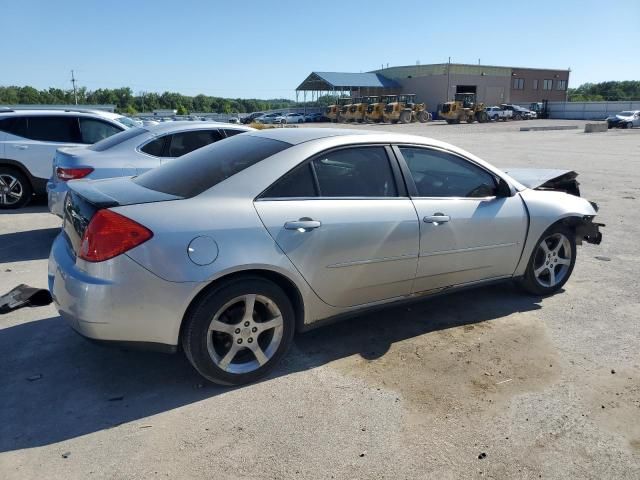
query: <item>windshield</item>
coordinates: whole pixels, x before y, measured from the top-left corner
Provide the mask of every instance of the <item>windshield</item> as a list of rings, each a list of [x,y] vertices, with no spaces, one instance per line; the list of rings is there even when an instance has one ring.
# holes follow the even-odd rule
[[[148,130],[138,127],[130,128],[97,142],[87,148],[94,151],[104,151],[122,143],[123,142],[148,132]]]
[[[177,161],[170,162],[148,171],[132,180],[136,183],[149,189],[185,198],[196,196],[241,171],[291,146],[289,143],[271,139],[246,135],[236,135],[223,141],[217,142],[201,148],[183,156]]]
[[[122,116],[120,117],[115,118],[115,121],[129,128],[140,126],[140,123],[137,122],[127,117]]]
[[[630,111],[624,111],[617,114],[620,116],[626,116],[624,117],[633,116],[634,114],[634,112]]]

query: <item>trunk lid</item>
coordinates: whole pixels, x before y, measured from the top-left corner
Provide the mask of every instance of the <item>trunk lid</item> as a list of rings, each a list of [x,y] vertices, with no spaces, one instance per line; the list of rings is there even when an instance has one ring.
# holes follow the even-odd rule
[[[96,212],[101,209],[127,205],[176,200],[182,199],[180,197],[148,189],[133,182],[128,177],[92,181],[84,180],[68,181],[69,191],[64,202],[63,229],[69,241],[74,252],[78,253],[85,231]]]

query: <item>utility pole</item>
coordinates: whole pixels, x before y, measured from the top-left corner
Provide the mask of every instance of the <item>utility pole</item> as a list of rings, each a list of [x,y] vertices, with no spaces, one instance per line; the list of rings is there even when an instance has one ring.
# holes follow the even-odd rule
[[[74,76],[74,70],[71,70],[71,80],[73,88],[74,94],[74,98],[76,106],[78,104],[77,93],[76,84],[76,80]]]
[[[447,100],[445,101],[449,101],[450,97],[450,70],[451,62],[451,58],[450,56],[448,60],[447,73],[447,97],[446,95]]]

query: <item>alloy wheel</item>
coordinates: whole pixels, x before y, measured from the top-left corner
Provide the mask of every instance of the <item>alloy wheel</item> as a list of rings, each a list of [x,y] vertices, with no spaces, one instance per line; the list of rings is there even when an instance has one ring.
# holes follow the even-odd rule
[[[275,302],[264,295],[248,294],[234,298],[221,307],[212,318],[207,331],[207,350],[212,361],[221,369],[227,372],[237,374],[249,373],[263,366],[275,355],[282,340],[283,332],[283,317]]]
[[[24,193],[23,187],[20,181],[12,175],[8,174],[0,174],[0,205],[4,205],[7,206],[16,204],[21,200]]]
[[[573,254],[571,244],[568,238],[563,233],[555,233],[543,239],[538,246],[535,254],[533,266],[533,272],[536,280],[541,286],[549,288],[559,284],[563,281],[570,269]]]

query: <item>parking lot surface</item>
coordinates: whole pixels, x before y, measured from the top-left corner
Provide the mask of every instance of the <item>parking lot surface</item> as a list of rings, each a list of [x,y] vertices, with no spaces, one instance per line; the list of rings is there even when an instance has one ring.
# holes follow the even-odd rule
[[[566,168],[579,171],[582,195],[600,205],[599,221],[605,223],[603,244],[579,246],[575,272],[562,293],[546,298],[529,297],[508,284],[461,292],[371,314],[298,336],[289,355],[269,379],[234,390],[206,384],[182,356],[126,351],[89,344],[66,326],[52,306],[22,309],[0,317],[0,477],[4,479],[135,478],[373,478],[377,479],[540,478],[640,479],[640,154],[640,129],[584,134],[582,121],[540,121],[447,126],[443,123],[346,127],[401,131],[449,141],[500,167]],[[47,254],[60,223],[41,203],[16,212],[0,212],[0,293],[21,283],[46,288]],[[520,132],[518,127],[536,125],[579,125],[579,130]]]

